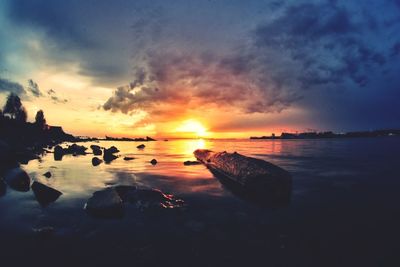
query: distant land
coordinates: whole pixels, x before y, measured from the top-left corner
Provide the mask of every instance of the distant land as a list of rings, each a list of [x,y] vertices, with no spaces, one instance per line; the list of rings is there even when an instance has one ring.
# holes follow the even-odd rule
[[[270,136],[250,137],[250,139],[314,139],[337,138],[350,138],[369,137],[373,137],[396,136],[400,136],[400,129],[387,129],[383,130],[363,131],[358,131],[343,133],[335,133],[331,131],[321,132],[311,132],[291,133],[287,133],[283,132],[279,137],[274,134]]]

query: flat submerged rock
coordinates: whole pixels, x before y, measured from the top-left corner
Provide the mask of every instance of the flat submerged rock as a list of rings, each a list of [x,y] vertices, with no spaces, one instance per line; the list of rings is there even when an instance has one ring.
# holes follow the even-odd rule
[[[119,218],[123,216],[124,212],[124,203],[133,204],[133,207],[141,211],[152,210],[150,211],[169,209],[176,209],[184,207],[184,201],[170,194],[165,194],[161,191],[156,189],[137,189],[137,187],[132,185],[118,185],[113,187],[108,188],[95,192],[91,198],[90,197],[85,206],[85,210],[93,217],[106,218]]]
[[[106,189],[94,192],[91,198],[89,198],[85,206],[85,210],[91,215],[95,217],[108,218],[115,218],[122,217],[124,211],[123,204],[122,200],[119,195],[115,188],[106,188]]]

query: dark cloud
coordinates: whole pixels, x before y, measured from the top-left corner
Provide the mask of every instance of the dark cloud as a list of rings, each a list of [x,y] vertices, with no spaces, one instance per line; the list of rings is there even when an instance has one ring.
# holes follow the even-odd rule
[[[354,11],[336,1],[323,1],[314,3],[279,5],[273,8],[282,8],[281,15],[260,24],[256,27],[246,45],[240,46],[233,52],[228,55],[219,55],[211,52],[205,53],[182,53],[163,51],[162,47],[146,53],[145,62],[133,79],[133,84],[118,88],[102,107],[106,110],[119,111],[126,113],[139,110],[145,110],[153,117],[158,117],[169,108],[175,110],[178,115],[195,108],[221,107],[227,109],[232,108],[245,113],[262,113],[279,112],[309,96],[308,90],[313,89],[326,90],[341,87],[367,87],[372,73],[388,63],[389,50],[376,45],[377,40],[368,39],[368,35],[380,30],[381,22],[366,9],[355,16]]]
[[[400,55],[400,41],[398,42],[397,42],[393,45],[391,53],[391,56],[396,56]]]
[[[40,97],[43,96],[42,92],[41,92],[37,83],[36,83],[31,79],[29,79],[28,82],[27,90],[34,96],[36,97]]]
[[[76,24],[74,20],[80,7],[78,1],[57,1],[37,0],[33,1],[21,0],[12,0],[9,5],[9,16],[15,23],[23,25],[28,25],[32,27],[37,27],[45,30],[46,34],[53,39],[59,41],[65,47],[71,46],[88,47],[94,45],[85,33],[85,25]]]
[[[174,116],[184,116],[194,112],[211,113],[216,109],[244,114],[263,115],[273,112],[281,112],[293,106],[309,111],[308,115],[321,120],[344,121],[349,117],[355,123],[365,120],[362,114],[370,114],[372,119],[377,116],[383,121],[396,121],[397,110],[393,110],[392,99],[398,99],[399,78],[395,75],[400,69],[398,58],[400,51],[398,36],[400,32],[399,0],[371,1],[318,0],[310,1],[252,1],[250,5],[244,1],[174,1],[167,4],[163,1],[115,1],[111,4],[104,0],[72,1],[15,0],[9,2],[8,16],[16,26],[25,28],[43,38],[42,49],[53,64],[61,69],[63,64],[70,64],[78,69],[79,74],[90,77],[97,86],[105,87],[126,84],[116,89],[102,107],[113,112],[133,113],[142,110],[149,114],[145,121],[165,121]],[[378,99],[384,107],[371,112],[368,107],[375,106],[373,99]],[[49,90],[46,96],[57,102],[65,101]],[[35,95],[35,91],[26,89]]]
[[[63,99],[58,97],[56,91],[53,89],[49,89],[47,92],[48,97],[55,103],[62,103],[64,104],[68,102],[68,100],[67,99]]]
[[[49,63],[58,66],[79,63],[79,74],[91,77],[94,83],[99,83],[103,85],[118,84],[120,80],[126,80],[130,71],[130,52],[127,35],[129,28],[122,15],[132,11],[133,7],[127,7],[124,0],[113,1],[112,5],[107,1],[78,1],[74,0],[68,1],[54,1],[40,0],[36,1],[22,0],[14,0],[8,2],[8,18],[16,25],[23,28],[28,28],[39,36],[45,36],[45,41],[41,44],[46,51],[44,55]]]
[[[170,116],[175,115],[184,115],[194,109],[206,110],[211,108],[238,109],[244,113],[267,112],[278,112],[289,106],[298,96],[293,92],[286,91],[282,88],[277,88],[275,84],[267,84],[263,72],[258,72],[255,68],[243,63],[241,58],[231,58],[221,59],[210,54],[206,55],[168,54],[154,52],[149,54],[146,67],[138,70],[133,82],[127,86],[119,87],[103,106],[104,110],[119,111],[126,113],[137,110],[146,110],[152,118],[161,114]],[[173,114],[165,111],[174,110]]]
[[[288,64],[296,67],[294,73],[290,73],[290,77],[296,77],[303,88],[318,87],[322,85],[337,84],[345,82],[349,80],[360,86],[365,86],[368,80],[367,73],[377,65],[382,65],[386,63],[386,55],[379,50],[370,45],[370,41],[364,35],[370,28],[371,21],[376,22],[369,12],[365,12],[355,19],[354,14],[343,6],[338,5],[336,1],[327,1],[329,2],[300,4],[289,6],[280,17],[272,21],[258,26],[254,33],[257,49],[255,53],[261,54],[265,51],[275,51],[280,57],[287,55]]]
[[[12,92],[20,96],[25,94],[26,93],[24,88],[21,84],[8,80],[9,79],[0,78],[0,92]]]

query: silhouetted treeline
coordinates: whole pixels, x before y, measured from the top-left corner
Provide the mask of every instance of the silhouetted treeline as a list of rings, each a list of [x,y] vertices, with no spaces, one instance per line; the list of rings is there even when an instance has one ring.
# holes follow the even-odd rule
[[[23,162],[36,157],[42,152],[44,147],[51,146],[66,141],[76,141],[75,137],[64,132],[61,127],[53,126],[49,126],[46,122],[43,110],[39,110],[36,115],[34,123],[27,122],[27,113],[21,102],[20,98],[15,93],[10,93],[4,106],[3,110],[0,110],[0,159],[5,160]]]
[[[291,133],[287,133],[283,132],[280,136],[275,136],[273,133],[271,136],[251,137],[249,139],[307,139],[330,138],[344,138],[367,137],[372,137],[395,136],[400,136],[400,129],[386,129],[384,130],[365,131],[361,131],[342,133],[335,133],[331,131],[323,132],[313,132]]]

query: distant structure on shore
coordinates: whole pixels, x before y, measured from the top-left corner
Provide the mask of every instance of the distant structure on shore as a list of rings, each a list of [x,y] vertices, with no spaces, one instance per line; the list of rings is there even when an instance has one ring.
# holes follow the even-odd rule
[[[400,129],[388,129],[386,130],[362,131],[351,132],[343,133],[335,133],[331,131],[323,132],[313,132],[291,133],[287,133],[283,132],[279,137],[274,134],[270,135],[272,136],[250,137],[250,139],[311,139],[334,138],[347,138],[368,137],[372,137],[395,136],[400,136]]]

